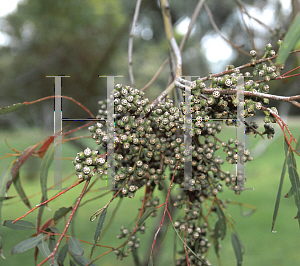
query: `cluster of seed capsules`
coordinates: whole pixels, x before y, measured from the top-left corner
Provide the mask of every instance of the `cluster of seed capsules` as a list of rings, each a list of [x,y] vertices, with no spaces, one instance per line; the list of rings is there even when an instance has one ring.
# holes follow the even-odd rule
[[[129,86],[116,85],[109,101],[99,101],[98,122],[88,128],[98,147],[95,151],[88,148],[77,154],[74,163],[78,177],[85,179],[92,177],[96,173],[101,176],[107,176],[107,148],[109,136],[107,132],[107,108],[113,108],[114,117],[114,153],[110,155],[114,160],[114,170],[112,179],[112,186],[117,190],[122,187],[119,196],[133,198],[137,190],[146,185],[148,191],[152,191],[156,188],[163,189],[164,179],[172,179],[175,171],[174,182],[180,189],[180,196],[173,203],[176,208],[186,207],[187,197],[192,204],[185,208],[185,216],[174,223],[175,228],[180,232],[187,232],[186,239],[188,245],[198,257],[203,257],[210,245],[206,236],[207,224],[203,221],[198,227],[194,226],[201,216],[202,208],[202,202],[208,197],[213,197],[223,190],[223,184],[234,188],[237,194],[240,190],[237,186],[237,176],[220,169],[224,161],[217,152],[221,148],[226,154],[226,161],[231,164],[244,163],[252,160],[249,150],[245,150],[242,143],[230,139],[226,142],[219,139],[216,135],[222,131],[222,119],[228,126],[235,126],[237,119],[237,106],[238,102],[235,94],[223,92],[237,89],[238,79],[243,75],[245,91],[268,93],[269,87],[268,82],[276,77],[276,68],[271,60],[261,61],[256,59],[256,53],[253,49],[250,53],[253,57],[250,62],[253,68],[252,75],[250,72],[240,73],[240,69],[232,66],[227,68],[232,72],[215,78],[212,74],[205,78],[200,78],[193,83],[190,97],[191,125],[190,133],[186,131],[186,103],[182,102],[179,106],[175,106],[172,100],[167,98],[161,102],[154,108],[142,92]],[[268,99],[248,95],[244,97],[244,118],[254,116],[263,105],[268,104]],[[277,122],[270,113],[265,112],[265,130],[259,134],[266,134],[271,139],[274,134],[274,127],[268,123]],[[245,123],[245,134],[257,134],[258,126],[255,122]],[[145,209],[155,206],[160,200],[156,198],[146,197]],[[188,160],[191,164],[191,176],[186,180],[184,168]],[[265,57],[271,57],[274,53],[272,47],[268,44],[265,51]],[[202,265],[192,253],[188,251],[189,259],[197,265]],[[189,149],[185,146],[185,134],[191,135],[191,145]],[[176,261],[176,265],[187,265],[185,256]],[[115,250],[116,255],[120,258],[126,256],[126,252]],[[131,251],[139,246],[134,237],[130,250]],[[276,108],[271,108],[272,112],[277,112]],[[204,91],[210,88],[210,93]],[[185,100],[185,91],[183,95]]]

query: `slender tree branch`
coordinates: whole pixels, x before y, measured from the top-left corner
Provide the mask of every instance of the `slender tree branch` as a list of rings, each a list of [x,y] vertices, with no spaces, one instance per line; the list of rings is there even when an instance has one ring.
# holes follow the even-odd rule
[[[243,23],[245,27],[250,40],[252,46],[255,51],[256,49],[255,44],[253,38],[253,37],[247,24],[244,18],[243,13],[247,14],[245,13],[248,11],[244,12],[243,9],[245,10],[245,8],[243,4],[238,0],[236,0],[237,3],[239,7],[240,13],[241,11],[241,16]]]
[[[191,18],[190,25],[189,23],[188,29],[182,40],[180,44],[180,48],[179,48],[182,53],[183,47],[184,47],[192,29],[194,25],[202,7],[205,1],[206,0],[199,0],[199,1]]]
[[[249,18],[254,20],[258,23],[266,28],[271,32],[274,34],[276,32],[267,25],[261,21],[255,18],[248,13],[244,5],[240,0],[236,0],[236,1],[239,6],[241,11],[246,14]]]
[[[152,78],[141,90],[141,91],[145,91],[148,87],[152,85],[152,84],[157,78],[164,68],[169,61],[169,56],[163,63],[155,74]]]
[[[240,52],[241,53],[249,57],[251,57],[252,56],[248,53],[244,51],[240,48],[242,46],[238,46],[234,44],[225,38],[220,31],[217,26],[213,18],[213,16],[209,8],[205,2],[204,6],[206,10],[211,23],[213,27],[219,36],[234,48]]]
[[[134,29],[135,29],[139,13],[141,2],[143,0],[137,0],[136,4],[135,11],[131,28],[129,36],[128,47],[128,61],[129,74],[131,85],[134,89],[135,87],[135,82],[133,72],[133,62],[132,58],[133,42]]]

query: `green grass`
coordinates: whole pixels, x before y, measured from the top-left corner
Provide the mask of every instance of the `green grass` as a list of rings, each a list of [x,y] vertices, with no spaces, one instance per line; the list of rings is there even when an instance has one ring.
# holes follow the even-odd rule
[[[291,265],[299,265],[300,232],[297,220],[293,219],[297,211],[293,198],[287,199],[283,197],[290,188],[290,182],[287,174],[285,178],[281,202],[274,230],[278,233],[271,233],[271,227],[274,207],[278,189],[282,166],[284,161],[283,136],[278,139],[274,140],[264,140],[271,143],[262,155],[247,164],[246,169],[247,181],[246,186],[255,190],[247,190],[238,196],[225,187],[224,192],[219,196],[223,199],[230,198],[231,200],[250,204],[256,206],[257,210],[252,216],[242,217],[238,206],[228,204],[227,210],[232,216],[235,221],[235,227],[245,247],[243,265],[276,265],[280,266]],[[116,246],[124,242],[115,238],[120,231],[119,227],[123,225],[130,229],[134,226],[134,220],[137,216],[138,209],[141,205],[139,199],[144,191],[139,191],[134,199],[125,198],[114,218],[110,221],[114,209],[117,204],[118,200],[113,201],[109,207],[103,230],[110,223],[110,228],[106,232],[98,244]],[[0,258],[0,265],[6,265],[10,266],[17,265],[34,265],[33,259],[34,249],[23,253],[11,256],[10,252],[15,245],[31,236],[35,231],[12,230],[6,227],[2,227],[3,252],[6,259],[5,261]],[[93,201],[79,208],[74,225],[77,238],[89,242],[93,242],[93,237],[97,222],[90,222],[89,218],[95,211],[103,207],[110,200],[111,194]],[[11,133],[1,132],[0,137],[0,158],[8,152],[13,153],[4,143],[4,136],[12,147],[22,151],[29,146],[36,143],[46,137],[38,130],[34,129]],[[22,166],[20,171],[21,181],[28,196],[40,192],[40,186],[38,178],[41,159],[37,158],[30,158],[26,164]],[[143,262],[151,249],[153,236],[161,220],[162,209],[160,209],[156,218],[150,217],[147,221],[146,235],[140,235],[140,244],[139,255]],[[82,184],[48,204],[51,211],[45,208],[43,222],[54,215],[54,211],[61,207],[67,207],[73,205],[83,186]],[[172,264],[173,258],[174,232],[170,225],[161,250],[155,255],[156,261],[154,265]],[[17,218],[29,210],[17,197],[4,202],[2,210],[2,221]],[[220,257],[223,266],[236,265],[235,255],[231,245],[229,228],[225,238],[221,243]],[[115,254],[111,253],[97,261],[95,265],[133,265],[132,256],[117,262]],[[63,147],[63,156],[74,157],[79,150],[66,143]],[[74,171],[73,165],[67,159],[63,164],[63,178],[69,175]],[[260,137],[254,138],[246,138],[246,144],[249,148],[253,147],[260,141]],[[0,167],[1,173],[13,159],[8,158],[0,160]],[[218,265],[213,246],[209,253],[209,259],[213,265]],[[41,193],[30,198],[30,202],[33,207],[40,202]],[[105,191],[95,190],[84,198],[83,202],[90,198],[98,196]],[[35,223],[36,211],[23,219]],[[107,248],[97,248],[93,256],[95,258],[107,250]],[[63,184],[66,188],[76,179],[75,174]],[[49,170],[49,186],[53,185],[53,169]],[[92,245],[83,243],[87,257]],[[292,126],[290,130],[298,137],[299,127]],[[94,148],[94,143],[90,140],[83,140],[87,146]],[[8,196],[16,195],[13,185],[9,191]],[[224,138],[232,134],[232,130],[224,131]],[[48,192],[50,197],[59,191],[53,190]],[[57,228],[62,233],[63,225],[59,224]],[[178,216],[179,211],[172,217],[174,222]],[[162,192],[160,196],[161,203],[165,200]],[[180,248],[180,242],[176,237],[177,248]],[[299,168],[300,159],[296,157]],[[165,222],[162,232],[167,227]],[[88,131],[82,131],[85,136]],[[233,169],[227,166],[228,171]],[[281,130],[276,126],[277,132]],[[176,194],[176,189],[171,192]],[[40,255],[38,261],[42,260]],[[166,217],[166,221],[170,220]]]

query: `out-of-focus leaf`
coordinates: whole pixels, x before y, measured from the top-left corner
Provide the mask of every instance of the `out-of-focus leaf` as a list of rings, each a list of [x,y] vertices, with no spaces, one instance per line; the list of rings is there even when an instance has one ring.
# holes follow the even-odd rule
[[[15,253],[22,253],[34,247],[40,242],[42,241],[44,235],[40,234],[38,236],[34,237],[31,238],[23,241],[18,244],[12,249],[11,254],[13,255]]]
[[[213,237],[213,243],[216,255],[217,255],[218,258],[219,256],[219,240],[218,242],[219,236],[219,220],[218,220],[215,225],[215,227]],[[197,250],[196,248],[195,250]],[[199,239],[200,241],[200,238]]]
[[[70,266],[76,266],[76,265],[71,259],[70,262]]]
[[[54,222],[55,222],[60,218],[66,214],[71,210],[72,210],[72,207],[67,207],[69,208],[63,207],[59,208],[55,213],[53,219],[54,217]]]
[[[10,170],[13,164],[12,164],[6,168],[2,173],[0,177],[0,197],[4,197],[5,196],[6,186],[7,181],[9,180],[11,176],[11,172]],[[0,222],[0,250],[0,254],[3,259],[5,259],[5,258],[2,251],[2,231],[1,233],[2,227],[2,223]],[[2,220],[1,215],[2,201],[0,201],[0,221],[1,221]]]
[[[138,226],[141,226],[144,222],[151,214],[152,213],[157,209],[154,207],[150,207],[150,209],[149,207],[141,217],[138,223]]]
[[[94,236],[94,246],[93,244],[91,251],[91,255],[89,256],[92,256],[94,250],[99,240],[100,235],[101,233],[102,227],[104,223],[107,211],[107,207],[105,207],[105,208],[102,212],[100,216],[99,220],[97,224],[96,230]]]
[[[284,178],[286,171],[287,162],[287,158],[286,158],[283,165],[280,181],[279,187],[276,200],[275,205],[273,216],[271,231],[273,232],[274,227],[276,219],[278,212],[280,201],[281,195],[283,184]]]
[[[48,199],[47,196],[47,183],[48,171],[52,161],[53,161],[54,156],[53,155],[54,150],[53,148],[47,152],[45,157],[44,157],[41,165],[40,176],[41,187],[43,198],[44,201]]]
[[[5,220],[3,224],[3,225],[12,229],[24,230],[35,229],[36,229],[36,226],[32,223],[27,221],[21,220],[18,221],[13,224],[13,220]]]
[[[32,209],[28,199],[25,193],[21,184],[20,176],[19,171],[18,171],[13,181],[13,183],[15,187],[17,192],[24,203],[29,209]]]
[[[51,235],[49,238],[49,249],[51,253],[54,249],[56,245],[55,235]]]
[[[43,158],[49,147],[53,142],[54,138],[54,136],[48,136],[45,141],[43,145],[41,146],[37,152],[40,158]]]
[[[237,232],[233,232],[231,235],[231,240],[232,244],[235,254],[237,261],[237,266],[241,266],[242,264],[243,259],[244,247],[241,241],[238,236]]]
[[[89,261],[85,256],[80,256],[72,254],[72,253],[70,250],[71,255],[77,264],[81,266],[86,266],[88,264],[92,266],[98,266],[93,263],[89,264],[90,263],[90,259]]]
[[[220,232],[221,236],[220,234],[222,240],[223,240],[226,234],[226,230],[227,226],[226,221],[224,214],[219,206],[220,205],[216,205],[217,210],[218,222]]]
[[[298,14],[293,21],[290,26],[285,36],[282,44],[280,49],[279,50],[277,60],[277,64],[281,65],[284,64],[290,52],[290,51],[294,49],[297,42],[299,41],[300,37],[300,13],[298,13]]]
[[[74,255],[78,256],[82,256],[84,253],[83,247],[82,246],[80,242],[77,238],[73,237],[70,237],[69,240],[69,251]]]
[[[24,105],[24,103],[17,103],[15,104],[14,104],[10,106],[0,108],[0,115],[9,113],[15,111],[20,108],[20,107]]]
[[[66,257],[68,250],[69,245],[67,244],[66,244],[60,249],[58,257],[58,262],[59,266],[62,266]]]
[[[0,201],[4,201],[7,200],[14,198],[16,196],[12,196],[10,197],[0,197]]]
[[[47,244],[43,239],[41,242],[39,242],[37,246],[40,252],[44,258],[47,258],[51,253],[49,248]],[[52,265],[55,266],[59,266],[57,262],[56,261],[55,259],[53,264],[51,264],[52,260],[52,258],[49,258],[48,262]]]
[[[295,149],[299,154],[300,152],[300,135],[297,141],[297,144]]]
[[[296,212],[299,213],[300,211],[300,184],[299,175],[298,175],[296,163],[293,152],[288,145],[286,141],[284,143],[285,152],[287,161],[288,169],[289,176],[292,187],[293,192],[294,196],[295,203],[297,207],[298,211]],[[300,227],[300,216],[297,215],[299,225]]]
[[[36,145],[32,146],[31,146],[25,149],[23,153],[20,156],[14,165],[11,171],[11,179],[7,182],[6,187],[6,192],[7,192],[11,185],[14,180],[14,179],[19,171],[20,168],[27,160],[32,154],[34,151],[36,147]]]
[[[287,194],[283,197],[288,198],[289,198],[294,195],[293,192],[293,191],[292,187],[291,187]]]

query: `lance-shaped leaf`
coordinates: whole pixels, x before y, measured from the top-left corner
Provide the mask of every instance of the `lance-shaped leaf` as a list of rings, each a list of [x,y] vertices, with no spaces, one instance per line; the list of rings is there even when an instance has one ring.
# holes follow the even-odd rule
[[[4,197],[5,196],[6,186],[7,181],[9,180],[11,176],[11,172],[10,170],[12,166],[13,165],[9,166],[8,166],[2,173],[0,177],[0,197]],[[5,259],[5,258],[2,251],[2,231],[1,233],[2,227],[2,223],[0,222],[0,253],[1,257]],[[1,200],[0,202],[0,221],[2,220],[1,214],[2,202]]]
[[[57,261],[58,261],[59,266],[62,266],[64,263],[64,261],[66,257],[68,250],[69,245],[67,244],[65,244],[60,250]]]
[[[18,109],[25,104],[23,103],[18,103],[14,104],[10,106],[0,108],[0,115],[2,114],[6,114],[17,110]]]
[[[150,207],[150,209],[149,207],[141,217],[138,223],[138,226],[141,226],[144,222],[151,214],[152,213],[157,210],[156,209],[155,207]]]
[[[14,165],[11,171],[11,179],[7,182],[6,187],[6,192],[7,192],[11,185],[14,180],[14,179],[19,171],[20,168],[27,160],[32,154],[34,151],[37,145],[33,145],[35,146],[31,146],[25,149],[23,153],[20,156]]]
[[[216,205],[217,210],[218,222],[219,229],[221,238],[223,240],[226,234],[226,230],[227,226],[225,217],[223,212],[219,206],[220,205]]]
[[[237,266],[241,266],[242,264],[243,259],[244,247],[241,241],[238,236],[237,232],[233,232],[231,235],[231,241],[235,254],[237,261]]]
[[[300,152],[300,135],[297,141],[297,144],[295,149],[299,154]]]
[[[286,170],[287,163],[287,159],[285,159],[282,170],[280,181],[279,187],[276,200],[273,216],[272,225],[271,231],[273,232],[274,227],[278,211],[280,202],[281,195],[283,184],[285,174]]]
[[[19,171],[18,171],[13,181],[13,183],[15,187],[17,192],[25,205],[30,209],[32,209],[28,199],[25,193],[21,184],[20,176]]]
[[[38,236],[34,237],[31,238],[23,241],[18,244],[12,249],[11,254],[13,255],[15,253],[22,253],[36,246],[37,246],[38,243],[42,241],[44,235],[40,234]]]
[[[288,30],[285,36],[282,44],[280,49],[278,53],[277,62],[280,65],[284,64],[290,52],[290,51],[294,49],[297,42],[299,41],[300,37],[300,11],[293,21]]]
[[[43,201],[46,201],[47,199],[47,183],[48,171],[52,161],[53,161],[54,156],[53,155],[54,149],[51,149],[51,150],[47,152],[45,157],[44,157],[41,165],[40,176],[41,188],[43,197]]]
[[[287,162],[288,167],[288,171],[290,180],[291,183],[294,196],[295,203],[298,209],[297,212],[298,214],[300,211],[300,184],[299,175],[298,175],[296,163],[293,152],[288,145],[286,141],[285,140],[285,145],[284,145]],[[297,215],[299,225],[300,227],[300,216]]]
[[[93,263],[90,263],[90,259],[89,261],[85,256],[81,256],[75,255],[70,251],[71,255],[75,261],[79,266],[84,266],[88,265],[93,266],[98,266]]]
[[[69,240],[69,251],[74,255],[78,256],[82,256],[84,253],[83,247],[82,246],[80,242],[77,238],[73,237],[70,237]]]
[[[100,216],[99,220],[97,224],[96,230],[94,236],[94,246],[93,244],[91,251],[91,255],[89,256],[92,256],[94,250],[99,240],[100,235],[101,233],[102,227],[104,223],[107,211],[107,207],[105,207],[102,212]]]
[[[21,220],[18,221],[13,224],[13,220],[5,220],[3,224],[3,225],[12,229],[23,230],[25,230],[36,229],[35,225],[32,223],[27,221]]]
[[[53,219],[54,217],[54,222],[55,222],[60,218],[67,214],[71,209],[72,211],[72,207],[67,207],[69,208],[63,207],[59,208],[55,213]]]
[[[289,198],[294,195],[293,192],[293,191],[292,187],[291,187],[287,194],[283,197],[288,198]]]
[[[12,196],[10,197],[0,197],[0,201],[3,201],[8,200],[15,197],[16,196]]]
[[[39,242],[37,246],[40,252],[44,258],[47,258],[51,253],[47,243],[43,240]],[[56,261],[55,259],[52,265],[52,258],[49,258],[48,263],[49,261],[50,265],[57,266],[59,266],[57,262]]]
[[[54,140],[54,136],[48,136],[45,140],[44,144],[41,146],[37,152],[40,158],[43,158],[49,147],[53,142]]]

